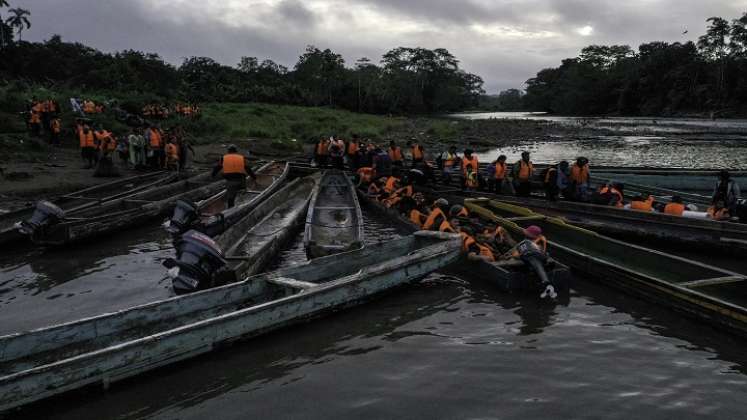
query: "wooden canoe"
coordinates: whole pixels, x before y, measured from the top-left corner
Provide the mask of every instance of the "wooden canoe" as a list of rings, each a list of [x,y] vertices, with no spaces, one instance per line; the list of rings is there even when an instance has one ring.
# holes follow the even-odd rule
[[[350,179],[345,173],[340,171],[329,170],[324,172],[320,182],[313,192],[307,215],[304,237],[304,245],[309,258],[314,258],[352,250],[362,247],[364,243],[363,218],[356,190]]]
[[[472,277],[476,277],[495,285],[504,292],[541,292],[539,277],[527,265],[518,260],[508,260],[493,262],[489,262],[481,259],[477,260],[468,260],[465,256],[457,267],[451,267],[456,271],[467,274]],[[361,202],[370,208],[393,221],[399,229],[409,233],[420,231],[417,226],[394,209],[388,208],[381,203],[369,197],[365,191],[357,190]],[[567,292],[570,286],[571,276],[568,267],[552,259],[546,268],[546,274],[557,291]],[[439,197],[428,197],[434,199]]]
[[[198,213],[199,218],[186,227],[175,228],[173,233],[183,232],[189,229],[193,229],[204,233],[212,237],[220,234],[249,213],[259,204],[280,189],[289,177],[290,171],[289,163],[281,162],[269,162],[261,167],[255,172],[256,178],[247,177],[247,190],[237,196],[235,206],[229,209],[226,208],[225,189],[210,197],[194,204],[186,203]]]
[[[716,253],[742,256],[747,254],[747,225],[743,224],[677,216],[654,212],[641,212],[633,210],[569,201],[558,201],[552,202],[544,199],[507,196],[481,192],[457,191],[459,190],[443,190],[447,195],[476,198],[486,197],[528,208],[546,215],[562,217],[572,224],[624,240],[650,240],[667,246],[700,251],[706,253]],[[437,190],[425,189],[425,191],[438,194]]]
[[[695,261],[613,239],[567,223],[561,219],[537,214],[529,209],[494,200],[480,199],[467,199],[464,204],[473,212],[488,220],[498,223],[517,234],[528,225],[539,225],[549,240],[550,249],[559,259],[573,268],[591,275],[596,280],[683,312],[706,322],[747,335],[747,297],[745,286],[747,276]]]
[[[127,197],[160,185],[165,185],[178,179],[176,174],[159,171],[125,178],[94,186],[67,194],[48,200],[70,214],[90,208],[121,198]],[[31,217],[35,209],[32,205],[23,208],[0,214],[0,246],[24,238],[18,230],[18,223]]]
[[[394,287],[418,280],[458,259],[461,248],[459,236],[428,232],[421,232],[411,236],[376,244],[340,255],[321,258],[302,264],[247,278],[243,281],[188,295],[180,296],[94,317],[26,332],[0,337],[0,412],[88,385],[102,385],[107,388],[111,383],[211,351],[219,346],[322,315],[330,310],[352,306]]]
[[[37,245],[57,246],[85,240],[107,233],[111,233],[127,227],[140,224],[157,217],[171,212],[177,200],[190,200],[195,201],[209,197],[219,192],[225,188],[225,181],[214,179],[209,171],[187,179],[149,189],[127,197],[114,200],[92,208],[79,211],[69,217],[66,214],[62,221],[52,225],[45,229],[33,232],[31,238]]]

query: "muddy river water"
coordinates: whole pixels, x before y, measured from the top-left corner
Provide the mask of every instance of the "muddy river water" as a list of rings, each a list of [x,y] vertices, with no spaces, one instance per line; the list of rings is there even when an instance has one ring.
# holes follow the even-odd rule
[[[536,297],[501,294],[490,283],[435,272],[420,283],[397,290],[367,304],[310,323],[288,328],[182,363],[113,385],[108,391],[88,388],[8,414],[8,418],[39,419],[234,419],[257,418],[300,419],[481,419],[616,418],[677,419],[700,418],[738,419],[747,417],[747,357],[745,342],[667,310],[604,287],[587,278],[577,278],[570,297],[554,303],[540,302]],[[44,252],[18,249],[0,256],[0,329],[5,333],[119,309],[171,295],[161,260],[172,253],[169,236],[153,224],[84,247]],[[366,212],[367,240],[386,240],[398,233],[376,216]],[[274,266],[305,260],[300,237],[280,254]],[[731,268],[747,271],[743,262]]]

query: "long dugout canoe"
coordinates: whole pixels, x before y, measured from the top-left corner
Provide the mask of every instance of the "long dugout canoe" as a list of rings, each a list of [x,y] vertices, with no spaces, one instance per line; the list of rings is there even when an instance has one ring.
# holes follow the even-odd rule
[[[70,216],[65,213],[60,221],[34,230],[30,234],[32,241],[38,245],[58,246],[90,239],[103,234],[115,232],[129,226],[134,226],[159,216],[169,214],[178,200],[197,200],[205,198],[217,193],[225,188],[225,181],[214,179],[209,171],[188,179],[153,188],[125,198],[117,199],[96,207],[80,211]]]
[[[304,235],[304,245],[309,258],[314,258],[352,250],[364,246],[364,221],[355,187],[345,172],[333,170],[328,170],[323,173],[321,180],[314,190],[308,210]]]
[[[111,383],[211,351],[221,345],[320,316],[334,309],[350,307],[397,286],[416,281],[458,260],[461,250],[461,241],[457,235],[422,232],[411,236],[376,244],[340,255],[320,258],[273,272],[250,277],[241,282],[135,307],[125,310],[0,338],[0,412],[89,385],[101,384],[107,387]]]
[[[526,208],[494,200],[480,199],[467,199],[464,204],[473,212],[484,218],[501,224],[506,228],[517,234],[528,225],[539,225],[549,240],[549,247],[559,259],[573,268],[586,273],[601,282],[677,310],[714,325],[747,336],[747,295],[745,285],[747,278],[743,275],[713,266],[610,238],[567,223],[561,219],[540,215]]]
[[[560,217],[575,225],[624,240],[648,241],[657,244],[715,254],[715,253],[739,256],[747,255],[747,225],[744,224],[670,215],[656,212],[644,212],[594,204],[566,201],[550,201],[543,199],[519,197],[479,192],[453,190],[443,190],[446,195],[473,198],[486,197],[508,203],[526,207],[545,215]],[[438,195],[439,190],[424,189]]]
[[[522,260],[514,259],[491,262],[481,259],[471,260],[464,257],[458,267],[450,267],[456,271],[477,277],[496,286],[503,292],[540,292],[542,288],[538,277]],[[420,230],[417,226],[399,213],[396,209],[388,208],[381,203],[369,197],[366,192],[358,189],[358,193],[360,201],[380,214],[388,218],[400,229],[411,234]],[[551,258],[545,269],[549,280],[555,289],[560,292],[566,292],[570,289],[571,277],[568,267]]]
[[[102,184],[97,185],[53,198],[49,201],[70,214],[100,205],[110,201],[134,195],[145,190],[161,185],[165,185],[178,179],[176,174],[159,171],[125,178]],[[35,206],[29,206],[0,214],[0,245],[23,239],[24,235],[18,230],[18,223],[31,217],[35,210]]]

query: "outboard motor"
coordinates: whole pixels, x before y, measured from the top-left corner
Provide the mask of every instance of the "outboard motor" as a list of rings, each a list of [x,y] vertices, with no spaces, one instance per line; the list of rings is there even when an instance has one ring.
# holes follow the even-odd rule
[[[540,297],[543,298],[549,297],[553,299],[557,297],[557,294],[545,271],[545,266],[548,260],[547,254],[540,249],[535,243],[529,240],[523,240],[516,245],[516,249],[519,255],[519,258],[526,264],[533,269],[540,279],[541,283],[544,287],[544,289]]]
[[[736,211],[736,215],[739,219],[740,224],[741,223],[747,223],[747,199],[740,199],[737,204]]]
[[[197,205],[190,201],[178,200],[175,205],[173,213],[166,227],[166,230],[173,235],[178,235],[183,233],[190,229],[190,227],[195,221],[199,219],[199,215]]]
[[[56,205],[48,201],[39,201],[30,219],[22,221],[19,228],[20,232],[26,235],[32,236],[45,230],[45,229],[58,223],[64,218],[64,211]]]
[[[169,269],[169,274],[172,278],[173,288],[177,294],[189,293],[223,284],[235,280],[233,271],[228,268],[222,252],[217,244],[209,237],[197,231],[191,230],[175,240],[175,246],[177,253],[176,259],[169,258],[162,263]]]

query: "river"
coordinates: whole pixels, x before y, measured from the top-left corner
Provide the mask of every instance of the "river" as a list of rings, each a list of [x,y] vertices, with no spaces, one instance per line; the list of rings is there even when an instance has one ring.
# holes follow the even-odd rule
[[[360,419],[536,419],[559,418],[665,419],[712,418],[734,419],[747,417],[747,359],[743,341],[670,311],[597,284],[593,279],[577,278],[569,298],[555,303],[542,302],[534,296],[519,296],[500,293],[489,283],[436,272],[422,281],[351,310],[342,311],[317,321],[268,334],[191,360],[113,385],[108,391],[90,389],[68,394],[9,414],[9,418],[38,419],[233,419],[256,418],[305,419],[355,418]],[[4,333],[124,308],[171,295],[161,260],[173,253],[168,235],[153,224],[86,246],[47,252],[18,250],[0,257],[0,327]],[[368,241],[392,239],[398,233],[377,216],[366,212],[366,232]],[[281,253],[274,266],[305,260],[300,236]],[[740,263],[736,268],[747,272],[747,265]]]
[[[493,118],[502,119],[524,119],[611,130],[615,135],[595,135],[577,138],[532,139],[517,139],[515,144],[477,154],[480,161],[492,161],[504,153],[510,161],[518,160],[522,151],[531,151],[533,161],[537,163],[556,163],[561,160],[573,161],[578,156],[588,157],[593,165],[604,166],[667,167],[717,169],[747,169],[747,120],[711,120],[679,118],[590,118],[551,116],[540,113],[499,112],[489,113],[456,114],[451,117],[476,120]]]

